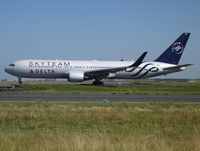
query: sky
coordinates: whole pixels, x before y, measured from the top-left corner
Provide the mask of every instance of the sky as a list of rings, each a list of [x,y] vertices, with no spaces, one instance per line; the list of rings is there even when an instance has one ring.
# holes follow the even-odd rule
[[[14,79],[16,78],[4,72],[4,68],[9,64],[17,60],[24,59],[49,59],[84,60],[135,60],[145,51],[149,51],[144,61],[152,61],[158,57],[182,32],[191,32],[191,35],[181,59],[180,64],[190,63],[194,65],[181,72],[159,78],[189,78],[191,79],[200,78],[200,63],[199,59],[200,55],[200,1],[198,0],[137,0],[16,0],[0,0],[0,79]]]

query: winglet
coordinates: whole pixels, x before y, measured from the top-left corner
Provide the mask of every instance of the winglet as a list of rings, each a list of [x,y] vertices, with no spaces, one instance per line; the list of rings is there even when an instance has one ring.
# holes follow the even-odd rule
[[[144,52],[133,64],[128,67],[136,67],[140,65],[144,59],[147,53],[148,52]]]

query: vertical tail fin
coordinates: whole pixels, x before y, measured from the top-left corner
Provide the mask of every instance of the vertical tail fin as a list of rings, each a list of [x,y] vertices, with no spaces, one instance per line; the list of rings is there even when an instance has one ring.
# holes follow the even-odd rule
[[[159,62],[161,62],[173,64],[178,64],[185,47],[187,42],[190,35],[190,33],[182,33],[180,37],[171,45],[154,61]]]

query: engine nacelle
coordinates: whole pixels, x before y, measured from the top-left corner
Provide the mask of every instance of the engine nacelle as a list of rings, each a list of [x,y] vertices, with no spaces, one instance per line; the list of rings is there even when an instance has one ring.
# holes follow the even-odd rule
[[[71,71],[69,74],[69,76],[68,81],[71,82],[83,82],[84,80],[84,73],[82,72],[76,72],[78,71],[74,72],[76,71]]]

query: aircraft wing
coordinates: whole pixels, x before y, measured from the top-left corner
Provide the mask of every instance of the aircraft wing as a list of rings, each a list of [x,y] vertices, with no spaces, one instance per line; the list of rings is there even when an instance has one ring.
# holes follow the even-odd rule
[[[171,67],[164,68],[163,70],[181,70],[182,66],[183,67],[191,66],[193,64],[185,64],[181,65],[178,65]]]
[[[103,78],[107,77],[110,73],[114,73],[125,70],[126,69],[132,67],[137,67],[141,64],[147,53],[148,52],[144,52],[134,63],[128,66],[119,67],[106,69],[103,69],[91,71],[86,71],[84,74],[89,77],[97,77],[95,78],[99,77]]]
[[[115,73],[119,71],[122,71],[128,67],[117,67],[119,68],[115,68],[103,69],[99,70],[89,71],[84,72],[85,75],[92,78],[95,77],[95,78],[99,77],[103,78],[102,79],[106,77],[111,73]]]

